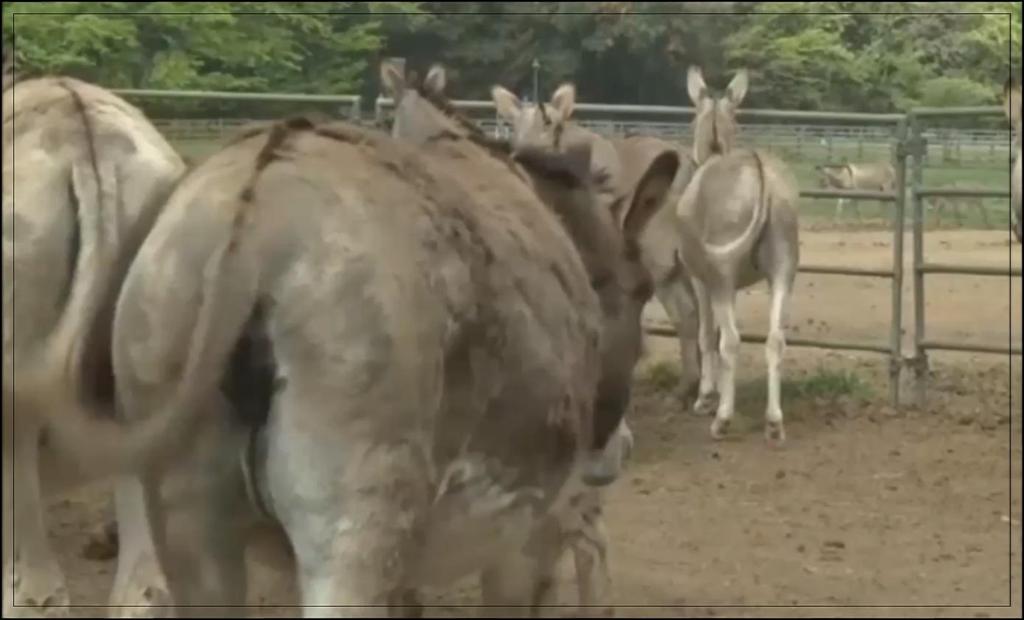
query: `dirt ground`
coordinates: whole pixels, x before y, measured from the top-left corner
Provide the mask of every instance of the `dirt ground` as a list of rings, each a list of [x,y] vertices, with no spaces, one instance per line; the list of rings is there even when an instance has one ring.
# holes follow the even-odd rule
[[[611,488],[606,513],[612,544],[613,601],[619,616],[788,616],[1021,617],[1021,472],[1020,359],[994,355],[932,354],[928,404],[896,411],[888,406],[887,360],[881,356],[789,347],[783,373],[788,382],[810,381],[824,370],[849,372],[865,383],[871,393],[784,399],[788,442],[782,449],[772,449],[762,440],[764,356],[761,346],[745,345],[740,364],[739,408],[730,439],[715,443],[708,435],[709,419],[683,414],[675,393],[646,378],[651,362],[677,359],[675,340],[651,337],[629,420],[636,436],[635,455],[624,477]],[[890,309],[888,280],[803,275],[798,279],[789,322],[791,335],[886,343]],[[928,337],[1005,345],[1013,311],[1015,341],[1020,343],[1021,283],[996,277],[930,276],[926,290]],[[51,528],[78,604],[103,605],[115,567],[114,562],[85,560],[81,548],[109,506],[100,486],[54,502]],[[818,232],[804,234],[802,263],[886,267],[891,258],[891,239],[884,233]],[[1005,266],[1011,255],[1005,232],[935,232],[928,234],[926,251],[930,261]],[[428,593],[437,616],[467,616],[479,599],[475,583],[469,580],[444,592]],[[261,571],[254,574],[251,589],[253,604],[294,604],[289,576]],[[740,296],[742,330],[765,331],[766,286]],[[567,606],[576,602],[570,561],[564,562],[559,597]],[[904,325],[912,318],[909,276]],[[1012,247],[1013,264],[1021,266],[1020,246]],[[650,321],[662,319],[660,308],[651,306]]]

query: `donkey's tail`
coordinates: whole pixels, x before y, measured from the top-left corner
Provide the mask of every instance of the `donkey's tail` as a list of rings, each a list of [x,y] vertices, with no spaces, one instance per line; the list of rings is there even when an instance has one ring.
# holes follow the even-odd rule
[[[750,254],[761,236],[761,232],[767,220],[770,208],[770,194],[767,190],[767,178],[762,159],[756,151],[752,150],[751,152],[754,159],[758,175],[760,190],[758,199],[755,203],[749,224],[739,237],[727,243],[721,244],[707,244],[707,252],[718,262],[724,262],[731,264]]]

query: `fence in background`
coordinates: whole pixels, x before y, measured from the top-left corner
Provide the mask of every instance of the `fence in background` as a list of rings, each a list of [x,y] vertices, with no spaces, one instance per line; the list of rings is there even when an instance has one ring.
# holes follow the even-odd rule
[[[998,107],[980,107],[976,108],[926,108],[914,109],[907,116],[911,132],[905,149],[913,161],[911,189],[913,208],[913,268],[914,354],[907,362],[913,368],[915,383],[915,401],[922,405],[927,397],[928,352],[935,350],[1021,355],[1021,344],[1009,343],[1004,347],[957,341],[936,340],[927,337],[926,327],[924,283],[926,274],[947,274],[1006,277],[1021,277],[1021,270],[1008,264],[1006,268],[932,263],[927,261],[924,254],[924,198],[944,197],[1009,198],[1009,191],[940,188],[924,186],[923,179],[924,155],[927,149],[927,140],[923,124],[930,119],[955,118],[1003,115],[1004,111]]]
[[[740,139],[750,144],[777,146],[796,150],[825,149],[825,162],[842,150],[845,160],[863,156],[868,148],[877,151],[870,156],[877,159],[886,150],[896,169],[897,183],[892,193],[822,189],[801,191],[801,197],[863,199],[892,204],[892,264],[886,269],[860,269],[823,265],[800,265],[801,273],[889,279],[891,283],[889,334],[873,343],[797,338],[786,339],[790,346],[879,353],[889,358],[890,398],[895,406],[901,403],[900,382],[903,367],[914,368],[919,402],[924,399],[928,350],[941,350],[1020,354],[1020,346],[996,347],[931,340],[925,334],[923,279],[926,273],[953,273],[1008,277],[1020,275],[1020,270],[935,264],[925,262],[923,254],[923,201],[930,197],[1008,198],[1008,191],[923,187],[923,168],[934,153],[928,147],[938,145],[945,160],[948,153],[973,153],[976,158],[1009,163],[1009,131],[925,129],[922,119],[1001,114],[1000,107],[939,110],[916,109],[909,114],[868,114],[741,109],[740,120],[753,119],[762,123],[744,123]],[[576,115],[580,122],[603,134],[641,133],[673,140],[687,139],[692,107],[585,104],[576,105]],[[161,97],[330,104],[337,105],[338,114],[359,123],[385,125],[394,103],[385,97],[376,99],[372,117],[364,117],[359,96],[124,90],[116,92],[134,100]],[[902,350],[902,309],[904,218],[907,196],[907,158],[913,161],[911,196],[913,202],[914,354],[905,359]],[[156,125],[172,139],[218,139],[251,119],[156,120]],[[509,128],[497,118],[492,101],[456,101],[454,105],[472,115],[487,130],[501,136]],[[646,325],[645,330],[652,335],[675,336],[675,329],[664,325]],[[764,334],[743,334],[743,342],[764,343]],[[615,117],[611,119],[593,118],[602,115]]]
[[[834,114],[813,112],[788,112],[782,116],[764,116],[771,110],[740,110],[740,118],[786,120],[786,123],[745,123],[739,139],[746,144],[787,149],[794,157],[810,156],[825,162],[844,160],[877,159],[882,155],[877,151],[893,144],[893,126],[880,126],[872,119],[897,115]],[[692,108],[680,106],[654,106],[583,103],[575,106],[580,123],[604,135],[624,135],[628,133],[657,136],[667,140],[685,141],[689,137]],[[114,91],[133,100],[178,99],[337,105],[335,112],[340,116],[358,122],[383,122],[391,111],[393,102],[386,98],[376,99],[372,117],[367,117],[362,110],[362,97],[355,95],[323,95],[202,91],[170,91],[126,89]],[[937,157],[946,162],[996,161],[1010,158],[1006,131],[973,129],[937,129],[926,130],[923,136],[933,148],[925,154],[926,159]],[[156,119],[156,125],[172,139],[203,140],[218,140],[237,127],[256,120],[257,119]],[[487,100],[456,101],[456,106],[477,116],[482,127],[499,135],[509,129],[496,117],[493,102]],[[831,120],[846,124],[827,124]]]

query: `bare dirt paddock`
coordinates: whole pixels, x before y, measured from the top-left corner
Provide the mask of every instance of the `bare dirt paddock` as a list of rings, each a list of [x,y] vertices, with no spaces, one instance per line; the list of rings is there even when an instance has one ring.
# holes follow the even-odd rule
[[[784,366],[787,445],[771,450],[761,436],[764,405],[764,354],[758,345],[743,347],[737,419],[730,438],[717,444],[708,437],[708,420],[684,414],[671,385],[676,346],[672,339],[650,338],[630,420],[638,443],[629,470],[611,491],[606,513],[612,541],[613,600],[619,616],[814,616],[1020,617],[1021,360],[989,355],[952,354],[932,356],[932,395],[927,407],[896,412],[887,406],[887,361],[884,357],[789,348]],[[888,332],[888,281],[828,276],[800,276],[789,322],[793,335],[885,342]],[[934,276],[926,291],[930,337],[1006,343],[1012,311],[1018,342],[1021,308],[1019,280],[1010,288],[1005,278]],[[51,529],[62,551],[76,602],[103,605],[115,567],[114,562],[83,559],[82,547],[108,506],[100,487],[55,502]],[[884,233],[804,233],[803,262],[885,267],[891,255],[890,240]],[[928,234],[928,257],[936,262],[1005,265],[1011,256],[1005,232],[936,232]],[[469,580],[445,592],[429,593],[430,615],[465,616],[479,600],[475,582]],[[254,574],[251,593],[253,604],[293,604],[290,577],[262,570]],[[764,332],[766,296],[761,287],[741,298],[741,325],[744,331]],[[561,572],[560,602],[575,602],[570,561]],[[298,611],[254,609],[252,615],[288,615]],[[1020,266],[1020,247],[1013,246],[1013,263]],[[659,308],[651,308],[651,320],[659,319]]]

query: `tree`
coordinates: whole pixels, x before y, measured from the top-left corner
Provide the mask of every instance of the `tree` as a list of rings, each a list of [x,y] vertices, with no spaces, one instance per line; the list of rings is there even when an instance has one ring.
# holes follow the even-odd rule
[[[532,94],[534,58],[540,62],[540,95],[547,98],[560,81],[575,81],[581,102],[689,105],[685,87],[687,67],[701,65],[710,85],[724,85],[735,70],[746,67],[752,74],[746,107],[888,112],[955,101],[994,104],[1010,67],[1020,73],[1021,9],[1016,2],[945,3],[925,2],[866,3],[712,2],[555,2],[336,2],[324,5],[295,2],[72,2],[38,3],[16,2],[3,5],[5,38],[17,30],[17,58],[20,69],[35,73],[66,73],[112,87],[360,94],[370,101],[379,94],[378,67],[383,56],[405,56],[409,69],[424,73],[431,62],[444,62],[449,70],[450,92],[458,98],[486,98],[496,82],[523,94]],[[198,108],[181,101],[160,105],[167,113],[247,113],[236,105]]]
[[[31,72],[68,74],[114,88],[306,92],[348,94],[360,90],[371,59],[384,43],[378,11],[395,10],[416,13],[416,3],[362,3],[358,10],[349,3],[332,3],[333,13],[315,13],[303,3],[161,2],[62,2],[45,4],[9,3],[4,5],[4,38],[15,35],[18,67]],[[174,108],[183,111],[180,101]]]

